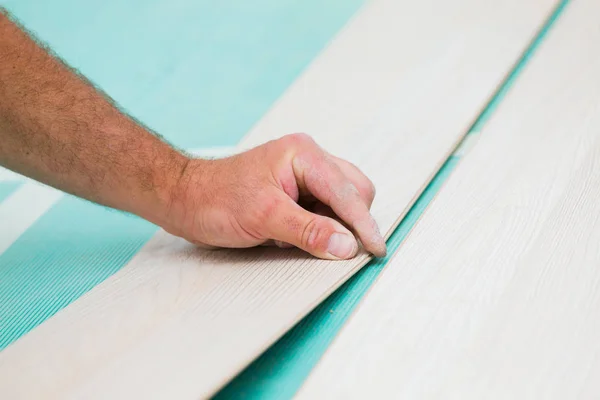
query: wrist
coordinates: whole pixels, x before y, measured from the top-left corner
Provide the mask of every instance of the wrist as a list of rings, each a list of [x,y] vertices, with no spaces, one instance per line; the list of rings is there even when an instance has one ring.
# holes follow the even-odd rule
[[[176,233],[190,221],[193,217],[193,213],[202,206],[202,202],[197,193],[203,193],[202,187],[205,186],[205,177],[208,172],[212,160],[196,159],[181,154],[182,158],[177,161],[176,166],[171,170],[172,174],[169,179],[168,183],[160,193],[160,207],[154,215],[148,219],[172,233]]]
[[[149,161],[151,165],[149,169],[151,177],[150,180],[151,184],[146,187],[142,187],[141,194],[137,196],[133,195],[129,196],[130,203],[130,207],[129,211],[159,226],[164,227],[167,225],[171,217],[172,210],[175,202],[181,192],[182,181],[187,174],[190,167],[194,160],[186,155],[172,148],[165,146],[164,150],[161,155]]]

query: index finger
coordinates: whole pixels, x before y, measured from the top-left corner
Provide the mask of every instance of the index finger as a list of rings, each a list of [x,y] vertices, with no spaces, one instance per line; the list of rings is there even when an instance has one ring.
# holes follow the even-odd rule
[[[338,166],[341,171],[353,184],[358,190],[361,197],[369,209],[374,201],[375,193],[375,187],[372,181],[356,166],[350,162],[341,158],[335,156],[329,153],[326,153]]]
[[[369,208],[352,182],[341,170],[334,160],[323,151],[317,148],[298,153],[293,159],[292,164],[298,185],[312,194],[319,200],[330,207],[336,214],[340,218],[353,229],[358,236],[366,250],[379,257],[386,256],[386,246],[375,221],[369,212]]]

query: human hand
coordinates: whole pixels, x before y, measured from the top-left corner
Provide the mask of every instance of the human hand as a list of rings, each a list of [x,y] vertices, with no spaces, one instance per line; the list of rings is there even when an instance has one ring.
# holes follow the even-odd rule
[[[307,134],[292,134],[269,142],[243,153],[228,158],[213,160],[190,159],[185,167],[174,191],[163,227],[169,232],[201,246],[243,248],[273,243],[281,247],[298,247],[317,257],[328,259],[346,259],[355,256],[358,250],[357,240],[349,228],[357,235],[366,250],[377,256],[386,255],[385,243],[369,210],[375,195],[375,189],[372,183],[357,167],[324,151]]]
[[[189,159],[117,108],[113,102],[32,39],[0,10],[0,50],[3,58],[0,64],[0,142],[0,164],[64,191],[106,206],[135,214],[161,226],[169,232],[200,245],[227,247],[247,247],[273,243],[281,247],[296,246],[322,258],[345,259],[357,254],[358,244],[352,232],[356,233],[366,249],[379,257],[385,254],[385,244],[369,211],[374,195],[373,185],[356,167],[323,151],[309,136],[301,134],[289,135],[233,157],[219,160]],[[331,217],[335,215],[351,229]]]

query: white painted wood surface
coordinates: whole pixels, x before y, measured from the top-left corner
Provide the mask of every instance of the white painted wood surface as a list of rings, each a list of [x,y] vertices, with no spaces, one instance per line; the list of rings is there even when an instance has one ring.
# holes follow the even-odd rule
[[[0,353],[0,398],[197,398],[211,395],[369,260],[364,254],[343,263],[316,260],[300,252],[261,248],[247,251],[202,251],[164,233],[158,233],[126,267]],[[370,175],[379,190],[372,210],[383,231],[389,233],[466,131],[552,9],[555,0],[520,1],[464,0],[449,2],[442,0],[411,1],[379,0],[368,4],[289,90],[242,143],[241,149],[293,131],[306,131],[331,152],[349,158]]]
[[[596,0],[578,0],[569,5],[481,134],[479,141],[455,171],[345,327],[310,376],[297,397],[301,399],[353,399],[372,398],[427,399],[600,399],[600,22],[600,3]]]

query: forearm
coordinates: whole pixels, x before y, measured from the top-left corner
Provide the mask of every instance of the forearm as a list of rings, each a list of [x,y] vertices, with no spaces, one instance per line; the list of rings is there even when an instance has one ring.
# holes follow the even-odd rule
[[[135,213],[160,225],[172,199],[173,189],[186,166],[188,159],[133,120],[119,111],[112,101],[41,47],[0,11],[0,163],[8,168],[73,194],[107,206]]]
[[[373,183],[355,166],[324,151],[308,135],[296,134],[271,141],[234,157],[213,161],[193,160],[180,153],[115,107],[111,100],[39,45],[0,12],[0,164],[28,176],[89,200],[136,214],[161,226],[169,232],[201,245],[228,247],[247,247],[272,243],[283,247],[296,246],[322,258],[341,259],[352,257],[359,251],[355,232],[366,249],[379,257],[386,254],[385,243],[369,210],[375,194]],[[332,217],[334,213],[346,226]]]

